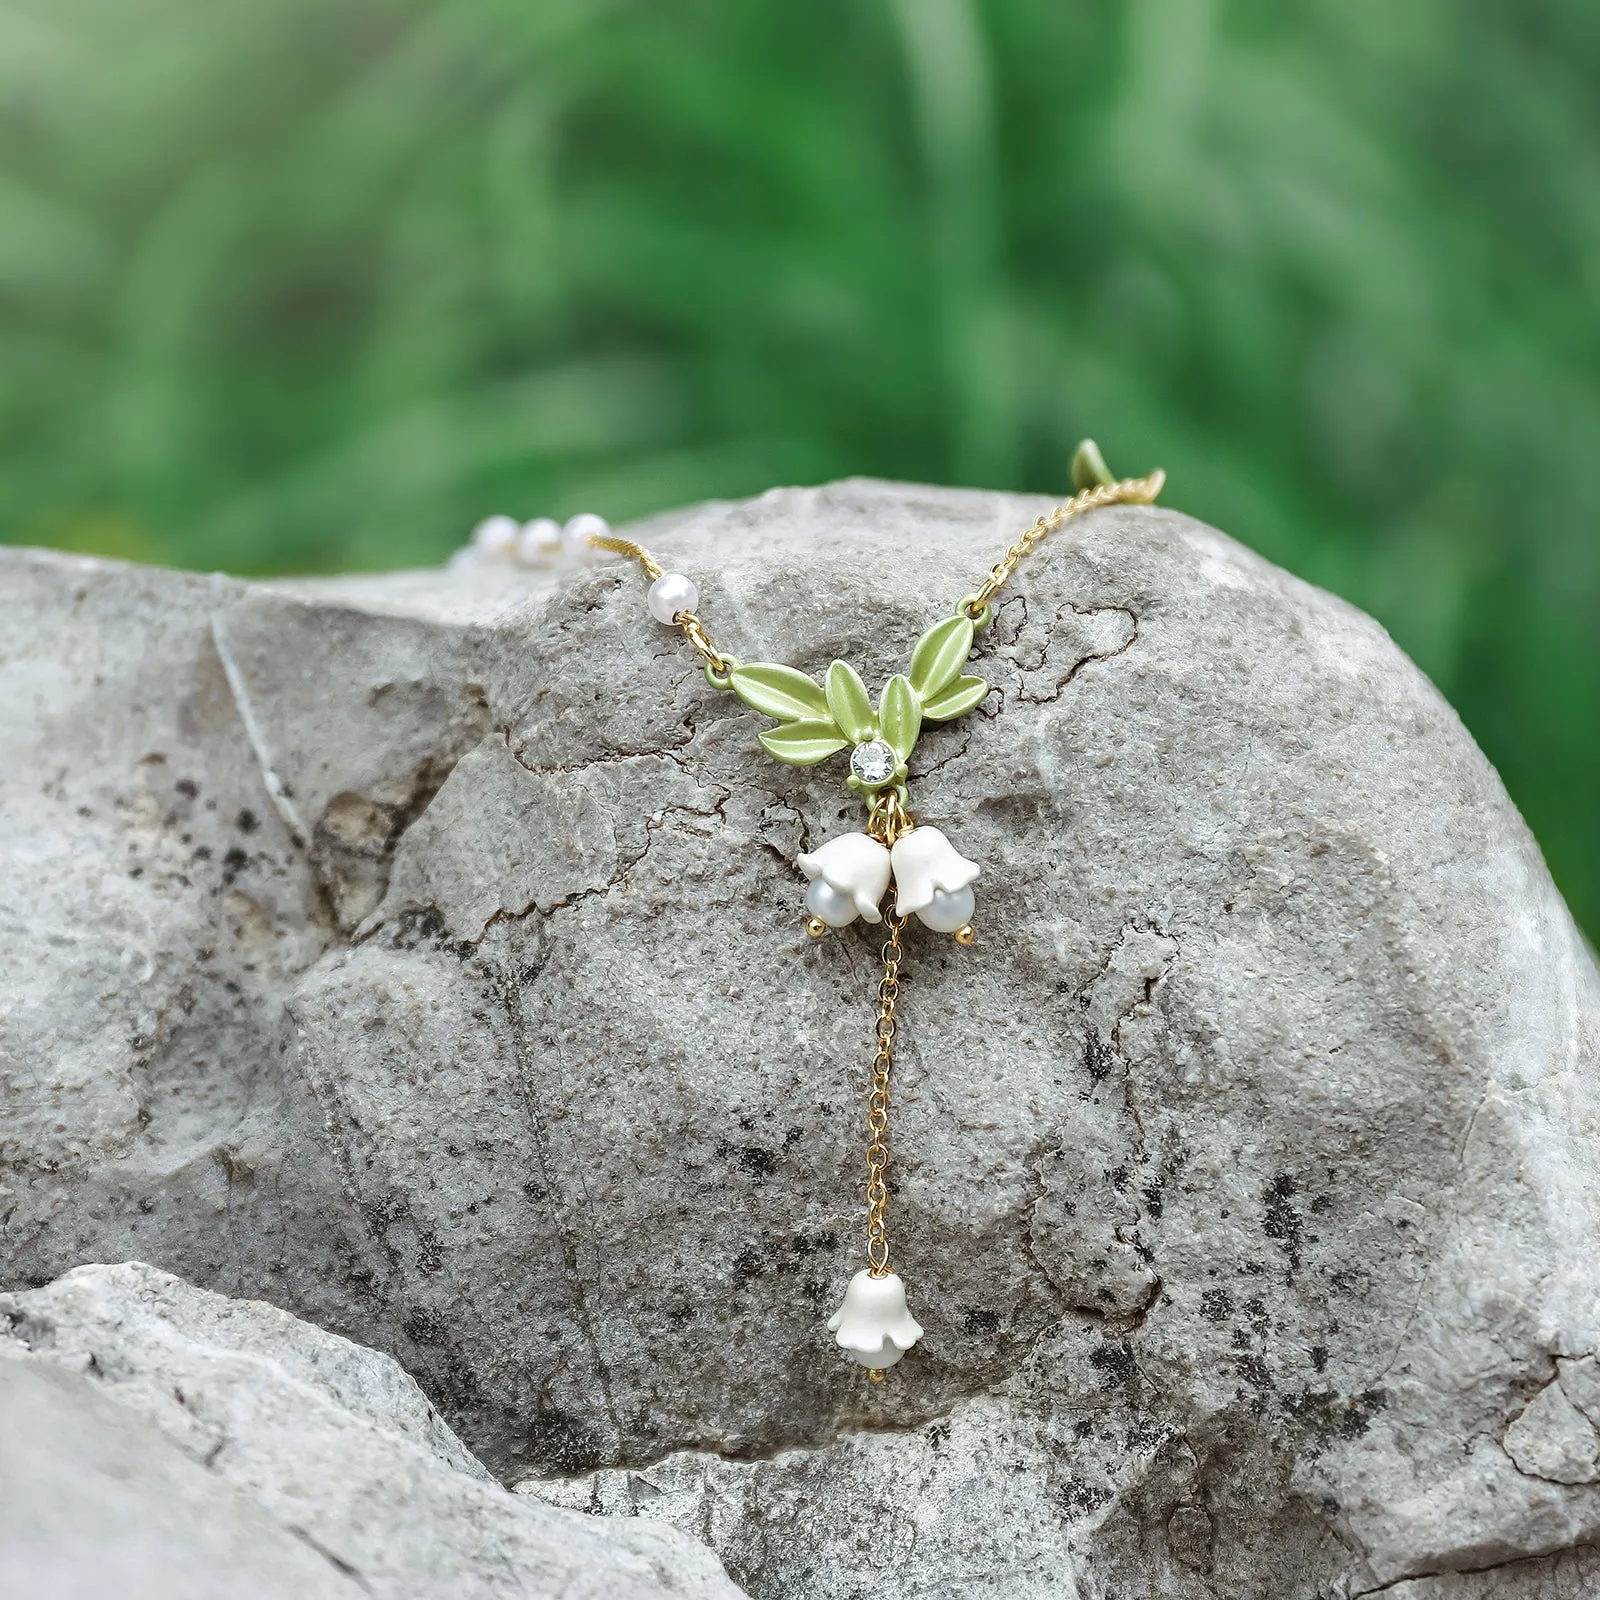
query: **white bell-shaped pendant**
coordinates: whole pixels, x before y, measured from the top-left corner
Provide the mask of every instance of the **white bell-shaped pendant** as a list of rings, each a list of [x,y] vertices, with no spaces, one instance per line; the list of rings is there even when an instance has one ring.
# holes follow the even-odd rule
[[[891,869],[890,851],[882,844],[864,833],[852,832],[829,840],[815,851],[798,856],[798,865],[811,882],[806,897],[806,907],[809,913],[830,927],[843,927],[859,916],[873,924],[882,920],[879,904],[888,886]]]
[[[843,1303],[826,1324],[841,1348],[862,1365],[879,1371],[893,1365],[922,1337],[923,1330],[908,1311],[903,1280],[892,1272],[876,1278],[869,1269],[859,1270],[850,1281]]]
[[[918,826],[903,834],[894,845],[890,858],[896,887],[895,913],[903,918],[916,914],[925,925],[937,932],[953,933],[971,922],[976,903],[971,885],[980,876],[980,867],[959,854],[939,828],[928,826]]]

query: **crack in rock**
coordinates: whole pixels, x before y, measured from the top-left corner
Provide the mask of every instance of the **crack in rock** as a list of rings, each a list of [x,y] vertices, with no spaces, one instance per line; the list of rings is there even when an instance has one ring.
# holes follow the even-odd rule
[[[1138,1016],[1149,1014],[1155,994],[1179,948],[1176,939],[1129,924],[1123,928],[1098,974],[1079,995],[1084,1021],[1083,1065],[1090,1086],[1052,1132],[1047,1153],[1033,1168],[1039,1192],[1031,1205],[1027,1234],[1030,1252],[1068,1307],[1127,1331],[1140,1325],[1159,1297],[1161,1284],[1139,1230],[1145,1201],[1140,1175],[1148,1164],[1144,1131],[1132,1087],[1122,1030]],[[1114,1100],[1100,1091],[1112,1083],[1121,1091]]]
[[[228,582],[220,573],[211,577],[212,605],[209,615],[210,637],[218,660],[222,667],[238,718],[254,753],[264,789],[295,845],[303,849],[310,843],[310,833],[299,814],[288,787],[278,772],[254,707],[245,677],[227,641],[219,607],[222,591]]]
[[[1128,606],[1082,606],[1071,604],[1056,613],[1051,624],[1044,627],[1024,623],[1014,644],[1004,653],[1015,662],[1021,681],[1015,697],[1022,703],[1038,706],[1056,702],[1088,664],[1112,660],[1128,651],[1139,638],[1139,618]],[[1050,667],[1051,657],[1059,653],[1070,659],[1064,671]],[[1031,645],[1037,653],[1031,664],[1018,656]]]
[[[1378,1585],[1351,1591],[1350,1600],[1366,1600],[1375,1595],[1389,1595],[1395,1600],[1521,1600],[1590,1600],[1600,1584],[1600,1544],[1585,1542],[1526,1556],[1520,1555],[1489,1563],[1436,1568],[1399,1577]],[[1522,1575],[1529,1581],[1525,1587],[1481,1586],[1471,1580],[1496,1574]]]
[[[1570,1486],[1600,1482],[1600,1366],[1592,1354],[1579,1358],[1557,1358],[1557,1374],[1506,1427],[1501,1444],[1506,1454],[1522,1475]]]
[[[653,836],[671,818],[718,821],[731,791],[692,779],[677,755],[662,751],[590,761],[544,771],[525,764],[502,734],[487,739],[457,765],[421,818],[407,831],[397,851],[386,899],[359,931],[362,939],[409,913],[436,913],[449,937],[468,944],[480,943],[491,924],[535,912],[544,915],[617,889],[645,857]],[[649,796],[647,810],[638,804],[641,793]]]

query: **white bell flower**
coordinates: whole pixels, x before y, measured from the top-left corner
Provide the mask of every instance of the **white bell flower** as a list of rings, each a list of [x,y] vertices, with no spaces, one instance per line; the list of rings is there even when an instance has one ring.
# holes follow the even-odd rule
[[[862,1269],[851,1278],[843,1303],[826,1324],[836,1335],[836,1342],[858,1362],[871,1369],[882,1370],[896,1363],[922,1336],[923,1330],[908,1311],[903,1280],[894,1272],[875,1278],[869,1269]]]
[[[971,884],[981,875],[979,866],[961,856],[937,827],[919,826],[902,835],[893,847],[891,859],[896,889],[896,914],[903,917],[915,914],[933,931],[953,933],[972,920],[975,902]]]
[[[861,832],[852,832],[829,840],[816,851],[799,855],[797,864],[811,882],[806,897],[806,910],[830,927],[843,927],[859,916],[874,924],[882,919],[879,904],[888,886],[891,869],[890,852],[884,845]]]

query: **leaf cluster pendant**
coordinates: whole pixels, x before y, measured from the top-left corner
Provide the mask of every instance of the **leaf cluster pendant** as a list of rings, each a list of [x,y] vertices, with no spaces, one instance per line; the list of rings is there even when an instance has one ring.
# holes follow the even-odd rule
[[[881,921],[879,905],[892,877],[897,886],[895,914],[902,918],[916,915],[927,927],[970,941],[977,865],[961,857],[938,828],[916,826],[905,806],[908,763],[924,723],[949,721],[977,707],[989,690],[984,679],[964,673],[978,625],[964,607],[926,631],[914,646],[907,672],[893,675],[883,686],[875,708],[861,675],[846,661],[834,660],[822,684],[791,666],[769,663],[730,663],[725,684],[744,701],[780,724],[758,736],[763,747],[777,759],[791,765],[812,765],[851,747],[847,784],[866,799],[871,813],[867,831],[842,835],[797,861],[811,883],[805,899],[814,936],[856,920]]]
[[[889,1083],[894,1051],[902,930],[911,918],[970,945],[979,865],[962,857],[938,827],[917,825],[906,806],[907,766],[924,723],[949,721],[977,707],[989,690],[985,680],[965,673],[979,622],[989,616],[962,603],[955,614],[927,630],[917,641],[906,673],[893,675],[883,686],[875,708],[859,672],[842,660],[833,661],[822,683],[787,665],[730,661],[711,680],[779,723],[758,736],[767,752],[790,765],[812,765],[850,747],[848,785],[862,795],[870,810],[865,830],[846,833],[797,858],[809,882],[805,902],[813,937],[857,921],[884,923],[883,899],[893,882],[895,899],[889,917],[868,1122],[868,1267],[857,1273],[828,1325],[841,1348],[879,1380],[923,1334],[907,1307],[904,1283],[891,1267],[885,1221]]]
[[[985,680],[961,672],[974,645],[975,623],[963,611],[937,624],[922,635],[913,650],[908,672],[892,676],[881,690],[876,708],[859,673],[845,661],[834,661],[823,684],[795,668],[773,663],[734,663],[728,674],[729,687],[746,703],[780,724],[758,735],[762,746],[777,759],[791,765],[812,765],[853,746],[848,785],[869,795],[892,785],[903,790],[908,762],[924,722],[946,722],[975,708],[989,691]]]

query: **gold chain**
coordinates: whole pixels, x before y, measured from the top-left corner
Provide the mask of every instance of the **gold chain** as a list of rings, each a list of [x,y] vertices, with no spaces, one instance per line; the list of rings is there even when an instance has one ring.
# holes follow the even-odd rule
[[[715,675],[713,681],[726,678],[736,661],[718,650],[711,640],[698,616],[692,611],[677,612],[673,620],[683,633],[688,642],[701,657],[709,675]],[[608,535],[590,535],[588,541],[591,546],[608,550],[634,558],[652,583],[664,576],[664,569],[649,551],[634,541]],[[716,686],[726,688],[727,682],[720,682]]]
[[[964,602],[963,608],[973,619],[983,615],[993,598],[1013,574],[1019,564],[1052,532],[1072,518],[1092,510],[1115,504],[1153,504],[1164,484],[1165,472],[1159,469],[1143,478],[1122,480],[1084,490],[1042,516],[1012,544],[977,591]]]
[[[636,542],[611,535],[590,534],[587,542],[593,547],[609,550],[636,559],[652,583],[665,575],[664,570],[654,556],[644,547]]]
[[[990,603],[1021,563],[1044,539],[1070,519],[1096,509],[1116,504],[1150,504],[1156,500],[1165,482],[1165,472],[1159,469],[1144,477],[1097,485],[1081,492],[1039,517],[1008,549],[977,590],[962,602],[962,609],[975,620],[985,617]],[[696,613],[684,610],[673,618],[715,679],[725,679],[736,662],[714,645]],[[664,570],[649,550],[633,541],[610,535],[590,535],[590,545],[634,558],[653,583],[664,575]]]
[[[891,911],[885,919],[889,935],[881,950],[884,969],[877,991],[879,1010],[875,1025],[876,1046],[868,1106],[867,1127],[869,1143],[866,1155],[867,1253],[873,1277],[884,1277],[891,1271],[885,1214],[888,1195],[886,1172],[890,1157],[888,1138],[889,1089],[897,1027],[896,1010],[899,997],[899,971],[902,955],[901,935],[907,920]]]
[[[696,613],[686,611],[677,614],[674,620],[683,632],[688,642],[702,658],[707,672],[725,680],[735,664],[734,660],[717,650],[707,634]],[[724,681],[718,687],[728,687]]]

